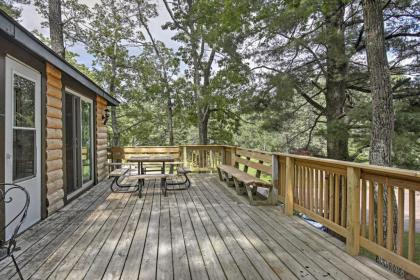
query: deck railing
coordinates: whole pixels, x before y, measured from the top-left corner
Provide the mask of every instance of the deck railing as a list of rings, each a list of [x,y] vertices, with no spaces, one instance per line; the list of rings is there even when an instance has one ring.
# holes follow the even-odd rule
[[[416,277],[420,277],[420,266],[416,257],[416,236],[419,240],[420,231],[416,230],[416,220],[420,215],[419,210],[416,206],[416,200],[420,195],[420,172],[348,162],[287,154],[266,152],[224,145],[183,145],[171,147],[138,147],[110,148],[108,158],[112,160],[124,160],[133,155],[170,153],[177,156],[183,164],[198,172],[214,172],[219,164],[237,165],[237,167],[255,176],[270,181],[277,190],[279,199],[284,205],[285,212],[291,216],[295,211],[304,214],[345,238],[347,251],[352,255],[358,255],[362,248],[384,259]],[[385,197],[389,199],[374,199]]]

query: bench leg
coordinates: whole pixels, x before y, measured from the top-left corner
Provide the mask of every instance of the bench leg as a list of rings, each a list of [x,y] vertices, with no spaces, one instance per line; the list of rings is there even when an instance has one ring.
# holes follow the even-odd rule
[[[144,184],[144,179],[139,179],[138,184],[138,193],[139,191],[138,195],[140,199],[142,196],[142,191]]]
[[[191,185],[191,183],[187,174],[186,173],[184,174],[186,181],[186,188],[189,189]]]
[[[17,272],[19,276],[20,279],[23,280],[24,280],[23,276],[22,275],[18,265],[13,254],[12,253],[11,257],[14,264]]]
[[[269,190],[269,191],[267,199],[268,200],[270,205],[276,205],[278,200],[278,190],[276,188],[272,187]]]
[[[236,191],[238,195],[241,195],[245,193],[246,192],[246,188],[245,188],[243,183],[239,181],[234,177],[233,176],[233,180]]]
[[[254,199],[254,195],[256,195],[257,187],[253,187],[246,185],[247,191],[248,196],[250,201],[250,204],[254,206],[265,205],[276,205],[277,203],[277,198],[278,194],[276,189],[272,188],[274,187],[269,188],[268,195],[266,200],[256,200]]]
[[[256,202],[254,200],[254,196],[256,192],[257,187],[252,187],[249,185],[245,185],[247,194],[251,205],[256,205]]]
[[[167,187],[166,178],[162,178],[161,181],[161,191],[166,198],[167,195]]]
[[[114,177],[114,178],[110,186],[111,191],[114,192],[115,192],[114,188],[113,188],[116,183],[118,179],[118,177]]]
[[[225,172],[222,172],[222,174],[223,174],[228,187],[235,187],[233,178],[229,178],[229,174]]]
[[[220,181],[224,181],[224,179],[222,175],[222,173],[219,167],[217,167],[218,174]]]

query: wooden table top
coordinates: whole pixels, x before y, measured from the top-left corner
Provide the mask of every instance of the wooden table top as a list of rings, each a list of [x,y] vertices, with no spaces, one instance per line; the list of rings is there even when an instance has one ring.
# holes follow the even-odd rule
[[[175,161],[175,157],[171,155],[152,155],[150,156],[133,156],[128,159],[128,161],[135,162],[171,162]]]

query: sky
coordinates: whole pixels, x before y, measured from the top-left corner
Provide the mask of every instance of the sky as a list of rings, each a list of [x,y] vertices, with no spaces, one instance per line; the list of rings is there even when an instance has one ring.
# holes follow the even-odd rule
[[[156,3],[158,7],[158,17],[151,19],[150,22],[149,27],[157,40],[159,40],[165,43],[168,48],[178,49],[179,44],[171,39],[171,38],[175,33],[169,30],[164,30],[160,27],[165,23],[170,21],[170,17],[166,10],[166,9],[161,0],[151,0]],[[31,4],[29,5],[23,5],[22,18],[21,16],[20,22],[24,27],[30,31],[37,30],[47,37],[49,36],[49,30],[41,27],[42,17],[36,12],[36,8]],[[92,66],[93,57],[87,53],[83,45],[81,44],[76,44],[68,49],[78,54],[77,61],[90,67]],[[80,2],[92,7],[96,3],[100,1],[96,0],[80,0]]]

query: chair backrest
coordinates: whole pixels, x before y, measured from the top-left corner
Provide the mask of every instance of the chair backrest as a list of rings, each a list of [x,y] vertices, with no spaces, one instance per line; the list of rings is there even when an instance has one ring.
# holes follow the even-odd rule
[[[18,185],[9,183],[0,183],[0,201],[2,201],[6,204],[13,203],[13,198],[10,194],[11,191],[18,191],[22,192],[25,197],[25,202],[20,211],[3,227],[2,232],[6,231],[6,228],[13,225],[15,226],[11,237],[8,242],[8,254],[12,254],[16,246],[16,238],[19,232],[19,230],[25,219],[26,218],[30,202],[30,198],[29,194],[26,189]],[[6,189],[8,187],[5,191],[2,189]]]

